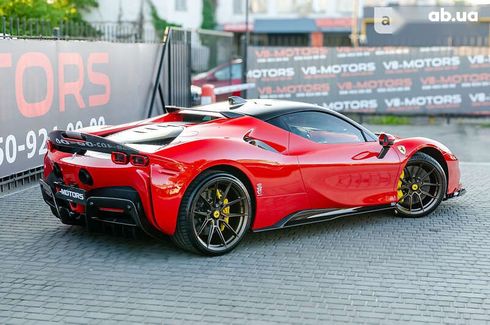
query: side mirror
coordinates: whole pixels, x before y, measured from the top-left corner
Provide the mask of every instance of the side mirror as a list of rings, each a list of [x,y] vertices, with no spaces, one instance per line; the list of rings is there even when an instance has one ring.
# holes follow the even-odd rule
[[[383,159],[392,145],[394,144],[395,140],[396,140],[394,136],[389,134],[384,133],[380,133],[378,138],[379,144],[383,147],[382,149],[378,155],[377,159]]]

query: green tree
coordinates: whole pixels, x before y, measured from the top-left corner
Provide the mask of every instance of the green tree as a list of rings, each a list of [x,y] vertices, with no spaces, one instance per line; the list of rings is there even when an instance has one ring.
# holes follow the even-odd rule
[[[202,33],[198,36],[202,45],[208,47],[210,54],[208,60],[208,67],[214,67],[218,65],[218,48],[219,46],[218,39],[215,35]],[[201,28],[211,30],[215,29],[216,25],[215,13],[216,7],[216,0],[203,0],[202,15],[202,19]]]
[[[62,21],[73,21],[80,22],[84,21],[81,14],[81,10],[89,10],[98,7],[98,3],[97,0],[0,0],[0,16],[31,19],[41,19],[55,23]]]
[[[204,29],[215,29],[217,24],[216,23],[215,13],[216,7],[216,0],[203,0],[202,15],[202,21],[201,28]]]
[[[156,8],[156,7],[152,1],[148,1],[148,2],[150,9],[150,13],[153,25],[160,38],[162,38],[166,28],[169,27],[181,27],[181,25],[169,22],[166,20],[160,17]]]
[[[49,27],[44,30],[44,26],[54,27],[61,24],[67,26],[68,22],[72,28],[72,34],[77,32],[78,36],[86,36],[83,34],[93,33],[93,29],[82,17],[81,11],[88,10],[98,7],[98,0],[0,0],[0,16],[6,17],[7,26],[7,30],[10,30],[10,19],[14,20],[12,27],[16,35],[25,35],[29,36],[33,31],[31,21],[42,22],[43,27],[41,31],[37,30],[35,34],[47,35],[51,35],[52,31]],[[17,25],[17,19],[21,22]]]

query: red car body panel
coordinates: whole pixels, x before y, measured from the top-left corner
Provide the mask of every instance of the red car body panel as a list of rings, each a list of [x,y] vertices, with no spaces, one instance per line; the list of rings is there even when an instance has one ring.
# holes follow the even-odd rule
[[[161,232],[171,235],[175,232],[181,201],[188,187],[199,174],[210,168],[233,169],[240,172],[253,197],[255,211],[252,230],[260,230],[272,227],[287,216],[299,211],[314,209],[364,207],[393,204],[397,201],[397,184],[401,171],[411,156],[421,150],[435,150],[442,157],[448,177],[448,195],[461,189],[458,161],[445,146],[433,140],[421,138],[398,139],[383,159],[376,158],[382,147],[374,141],[351,144],[319,144],[301,137],[254,117],[247,115],[233,118],[220,118],[204,123],[187,125],[176,139],[156,152],[144,153],[150,160],[147,166],[120,165],[96,155],[66,153],[50,148],[44,160],[44,178],[48,180],[55,162],[61,169],[63,183],[89,191],[99,188],[122,186],[133,188],[139,195],[146,217],[151,225]],[[143,121],[112,127],[105,127],[83,131],[88,133],[103,136],[138,126],[181,121],[182,117],[178,111]],[[82,167],[92,175],[94,185],[87,185],[81,182],[78,175]],[[265,150],[247,142],[243,138],[259,140],[272,147],[275,151]],[[72,205],[72,211],[84,214],[84,205]]]
[[[317,209],[327,206],[340,208],[362,206],[389,204],[396,199],[396,187],[400,173],[400,158],[394,150],[390,150],[384,159],[377,159],[381,146],[375,142],[367,142],[355,144],[333,144],[328,146],[319,143],[315,143],[296,135],[292,134],[290,144],[292,153],[298,156],[304,181],[306,185],[312,208]]]

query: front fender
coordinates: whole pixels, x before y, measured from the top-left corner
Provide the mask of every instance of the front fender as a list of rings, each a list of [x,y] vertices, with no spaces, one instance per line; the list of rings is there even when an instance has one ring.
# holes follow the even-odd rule
[[[395,141],[394,145],[398,150],[398,152],[402,154],[400,156],[402,161],[406,161],[419,151],[424,148],[433,148],[439,151],[443,155],[452,155],[450,149],[443,144],[435,140],[427,138],[419,137],[414,137],[410,138],[400,139]],[[402,150],[398,149],[398,146],[404,146],[406,153],[403,155]]]
[[[460,182],[460,173],[459,162],[457,158],[450,150],[447,146],[435,140],[421,137],[417,137],[413,138],[408,138],[395,141],[394,147],[399,155],[403,167],[405,167],[409,159],[418,152],[423,152],[430,155],[441,164],[446,173],[448,185],[446,194],[449,195],[463,188]]]

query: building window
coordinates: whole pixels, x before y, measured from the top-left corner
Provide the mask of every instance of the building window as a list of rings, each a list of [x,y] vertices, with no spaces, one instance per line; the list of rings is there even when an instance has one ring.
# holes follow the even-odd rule
[[[262,0],[251,0],[250,3],[250,11],[253,13],[259,13],[259,14],[263,13],[267,13],[267,3],[269,2]]]
[[[178,11],[187,11],[187,0],[175,0],[175,10]]]
[[[353,11],[354,5],[354,1],[352,0],[337,0],[336,5],[336,11],[340,13],[347,14],[352,13]]]
[[[276,1],[277,8],[277,12],[282,13],[292,13],[295,11],[294,8],[294,0],[279,0],[281,1]]]
[[[295,13],[301,15],[306,15],[311,13],[312,11],[312,0],[276,0],[276,2],[277,12],[285,14],[290,14]]]
[[[316,3],[316,5],[315,12],[320,13],[326,13],[328,12],[329,2],[331,2],[331,0],[317,0]]]
[[[243,0],[233,0],[233,11],[234,15],[240,15],[244,13],[244,5]]]

